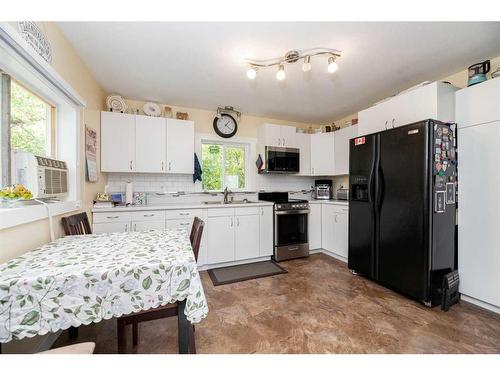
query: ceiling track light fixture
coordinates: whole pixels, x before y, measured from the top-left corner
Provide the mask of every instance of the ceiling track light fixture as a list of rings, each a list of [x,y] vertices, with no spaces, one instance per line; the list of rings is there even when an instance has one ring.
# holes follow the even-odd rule
[[[315,48],[301,51],[297,50],[292,50],[287,52],[284,57],[261,60],[245,59],[245,62],[250,66],[246,73],[248,78],[252,80],[256,78],[259,68],[266,68],[278,66],[278,70],[276,74],[276,79],[280,81],[286,79],[286,74],[284,68],[285,64],[292,64],[298,62],[299,60],[303,60],[302,68],[303,72],[309,72],[311,69],[311,57],[322,55],[328,56],[328,60],[327,71],[332,74],[338,70],[338,66],[336,62],[336,58],[341,57],[341,51],[333,49],[323,48]]]

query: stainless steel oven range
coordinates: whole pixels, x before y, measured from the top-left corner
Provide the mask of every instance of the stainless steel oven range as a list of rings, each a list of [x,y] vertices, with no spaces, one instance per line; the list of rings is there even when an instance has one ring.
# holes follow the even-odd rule
[[[278,192],[268,193],[261,192],[259,195],[259,200],[270,201],[274,202],[274,253],[273,260],[280,261],[309,256],[308,227],[309,203],[305,200],[298,200],[288,199],[288,192]]]

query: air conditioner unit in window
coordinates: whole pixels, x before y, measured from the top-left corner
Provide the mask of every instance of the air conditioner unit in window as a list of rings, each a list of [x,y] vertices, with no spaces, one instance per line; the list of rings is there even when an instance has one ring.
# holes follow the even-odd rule
[[[68,171],[66,162],[41,156],[37,156],[23,151],[12,150],[12,159],[11,180],[12,184],[22,184],[33,193],[34,198],[56,198],[60,199],[65,197],[68,192]]]

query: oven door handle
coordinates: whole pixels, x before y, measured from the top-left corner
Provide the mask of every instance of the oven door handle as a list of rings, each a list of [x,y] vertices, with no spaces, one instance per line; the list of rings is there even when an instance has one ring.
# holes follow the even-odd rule
[[[306,214],[310,213],[310,211],[309,209],[305,209],[303,210],[295,210],[279,211],[275,211],[275,215],[287,215],[302,214]]]

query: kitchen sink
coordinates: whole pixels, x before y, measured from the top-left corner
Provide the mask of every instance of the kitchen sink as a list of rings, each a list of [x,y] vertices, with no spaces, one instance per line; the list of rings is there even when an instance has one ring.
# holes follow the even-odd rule
[[[221,205],[240,204],[244,204],[255,203],[257,202],[246,200],[248,199],[244,199],[242,200],[234,200],[226,202],[220,201],[206,201],[202,202],[203,204],[210,205]]]

